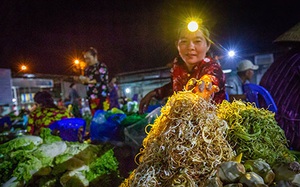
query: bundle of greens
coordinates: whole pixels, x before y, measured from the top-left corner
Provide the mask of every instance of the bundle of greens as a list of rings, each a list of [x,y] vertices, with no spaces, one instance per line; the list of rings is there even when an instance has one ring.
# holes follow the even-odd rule
[[[0,145],[0,160],[1,164],[0,169],[0,183],[4,186],[73,186],[76,182],[76,186],[91,186],[94,184],[101,183],[101,186],[110,186],[110,182],[118,178],[118,164],[111,146],[107,145],[99,145],[85,144],[77,142],[69,142],[63,141],[57,136],[51,135],[50,129],[44,128],[41,134],[41,137],[35,136],[22,136],[12,140],[4,144]]]
[[[229,126],[228,136],[228,140],[234,148],[238,154],[243,153],[243,159],[248,160],[262,159],[267,160],[270,165],[277,163],[284,162],[288,163],[294,160],[294,156],[289,152],[287,140],[285,136],[284,132],[277,123],[274,117],[274,113],[268,110],[255,107],[252,103],[245,103],[241,101],[236,100],[231,103],[227,101],[223,101],[218,107],[217,114],[220,118],[226,120]]]
[[[227,123],[217,117],[216,110],[216,106],[196,94],[188,91],[179,92],[170,97],[167,103],[161,110],[161,115],[155,121],[149,133],[143,142],[144,149],[141,150],[138,156],[139,165],[132,173],[129,178],[122,183],[121,186],[184,186],[205,186],[204,182],[210,177],[214,175],[216,167],[223,162],[231,160],[234,155],[234,152],[226,139]]]

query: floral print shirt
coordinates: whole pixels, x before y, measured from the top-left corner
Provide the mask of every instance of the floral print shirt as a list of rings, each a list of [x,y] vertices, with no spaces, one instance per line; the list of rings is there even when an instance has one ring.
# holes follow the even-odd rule
[[[41,128],[48,127],[54,122],[65,118],[69,118],[73,116],[65,109],[63,108],[51,108],[41,107],[37,107],[34,111],[30,112],[28,120],[27,129],[28,133],[30,134],[39,135],[40,131]]]
[[[97,83],[95,84],[88,84],[87,87],[87,93],[88,99],[104,98],[107,97],[109,92],[108,87],[108,70],[106,64],[98,62],[98,63],[95,64],[86,68],[84,74],[86,76],[91,80],[95,79]]]
[[[213,100],[217,103],[221,103],[225,98],[225,75],[222,70],[221,65],[211,58],[206,57],[199,63],[189,72],[185,64],[182,60],[181,58],[176,58],[173,63],[173,66],[171,70],[171,77],[172,81],[170,83],[163,86],[159,88],[155,89],[156,93],[156,98],[159,99],[170,96],[175,92],[182,91],[184,88],[187,82],[192,78],[200,79],[203,75],[211,75],[212,79],[213,79],[212,84],[218,86],[220,90],[220,91],[214,94],[214,96]]]

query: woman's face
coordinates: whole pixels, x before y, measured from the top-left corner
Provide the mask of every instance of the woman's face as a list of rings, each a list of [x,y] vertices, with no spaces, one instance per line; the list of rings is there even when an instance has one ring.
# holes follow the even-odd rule
[[[180,33],[179,39],[176,44],[180,56],[188,67],[189,71],[190,70],[198,63],[204,59],[208,50],[209,50],[210,44],[208,44],[203,33],[199,30],[195,32],[185,31],[185,30]]]
[[[87,64],[88,65],[92,65],[96,63],[97,63],[97,57],[95,56],[91,56],[93,55],[89,52],[87,52],[83,55],[84,59],[84,60]]]

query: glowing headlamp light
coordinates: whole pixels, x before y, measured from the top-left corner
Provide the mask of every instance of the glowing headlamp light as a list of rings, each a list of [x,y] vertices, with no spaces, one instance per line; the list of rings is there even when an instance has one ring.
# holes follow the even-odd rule
[[[188,27],[187,25],[189,31],[194,32],[198,30],[199,26],[197,22],[196,21],[192,21],[188,23]]]

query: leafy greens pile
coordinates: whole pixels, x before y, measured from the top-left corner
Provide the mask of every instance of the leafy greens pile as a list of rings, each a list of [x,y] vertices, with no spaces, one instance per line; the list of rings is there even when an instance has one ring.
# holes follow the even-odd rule
[[[116,181],[118,178],[118,163],[114,155],[113,148],[109,145],[99,145],[85,144],[77,142],[70,142],[62,141],[60,137],[51,135],[51,130],[46,128],[41,132],[41,137],[25,135],[12,140],[4,144],[0,145],[0,185],[5,186],[74,186],[75,183],[78,186],[97,186],[97,184],[101,184],[101,186],[110,186],[112,181]]]
[[[268,110],[260,108],[255,107],[252,103],[246,103],[236,100],[232,102],[224,101],[218,106],[217,113],[220,118],[225,120],[228,124],[229,128],[228,135],[227,139],[238,154],[243,153],[243,158],[246,160],[253,160],[261,158],[268,161],[271,166],[276,163],[284,162],[289,163],[294,161],[294,156],[289,152],[288,147],[288,143],[286,138],[284,132],[277,123],[274,117],[275,114]]]

